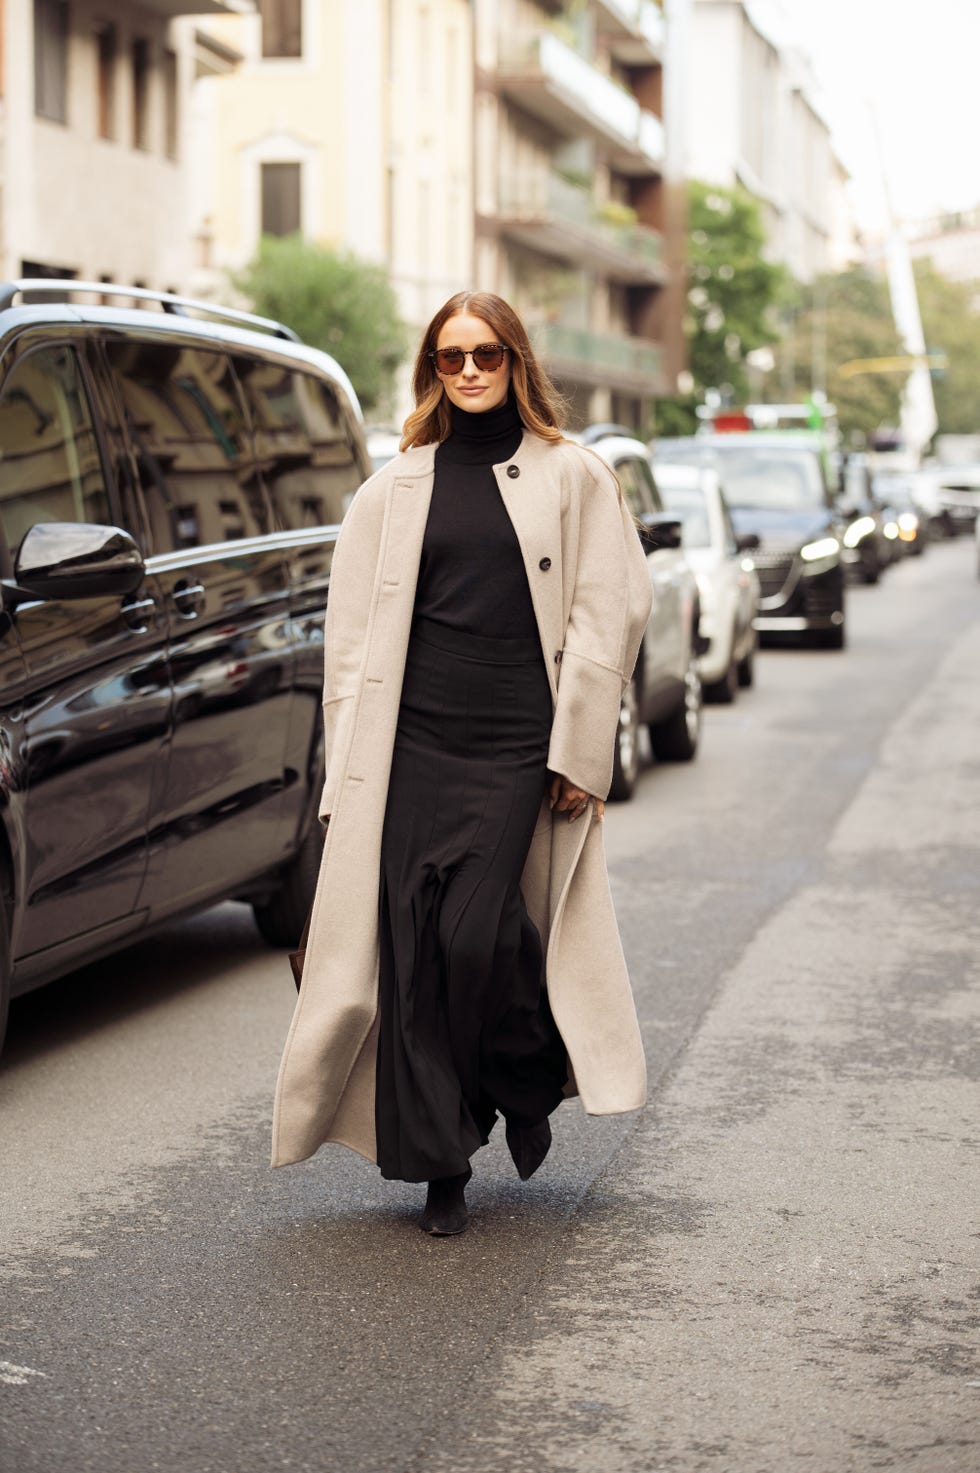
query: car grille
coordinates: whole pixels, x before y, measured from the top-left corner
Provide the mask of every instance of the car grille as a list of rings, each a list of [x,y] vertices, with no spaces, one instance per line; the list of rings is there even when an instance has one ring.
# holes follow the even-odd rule
[[[793,556],[782,551],[769,551],[760,548],[753,551],[751,557],[759,577],[761,598],[774,597],[782,590],[790,574],[793,564]]]
[[[834,586],[816,585],[809,584],[806,591],[806,612],[808,617],[815,618],[828,617],[842,606],[842,600],[840,590]]]

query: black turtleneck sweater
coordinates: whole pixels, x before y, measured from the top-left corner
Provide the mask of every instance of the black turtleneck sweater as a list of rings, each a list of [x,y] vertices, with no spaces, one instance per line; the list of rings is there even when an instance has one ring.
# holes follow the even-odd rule
[[[537,638],[537,626],[519,542],[502,501],[492,467],[510,461],[521,442],[523,429],[516,405],[511,397],[501,406],[478,414],[452,406],[452,433],[436,450],[433,492],[424,538],[414,612],[466,633],[499,638]]]

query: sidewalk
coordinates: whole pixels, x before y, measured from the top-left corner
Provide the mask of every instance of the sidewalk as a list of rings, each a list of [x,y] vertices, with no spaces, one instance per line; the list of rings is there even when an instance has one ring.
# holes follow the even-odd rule
[[[570,1237],[565,1270],[536,1296],[539,1333],[522,1347],[505,1346],[479,1377],[483,1391],[464,1409],[465,1422],[417,1462],[433,1473],[652,1473],[661,1470],[773,1473],[885,1469],[966,1473],[980,1467],[980,1170],[978,1166],[980,961],[980,625],[973,625],[892,730],[877,763],[834,832],[818,882],[798,890],[750,943],[676,1073],[585,1203]]]

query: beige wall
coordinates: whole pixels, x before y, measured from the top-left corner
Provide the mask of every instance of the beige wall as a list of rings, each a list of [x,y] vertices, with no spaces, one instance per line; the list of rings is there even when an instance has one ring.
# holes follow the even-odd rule
[[[120,283],[140,281],[157,288],[185,286],[192,261],[183,161],[186,144],[181,136],[176,160],[165,157],[162,51],[178,47],[165,18],[117,0],[73,0],[68,65],[68,125],[34,117],[33,14],[32,0],[6,0],[4,47],[2,194],[0,198],[0,272],[6,276],[19,275],[24,259],[70,269],[83,279],[109,276]],[[118,37],[115,95],[115,140],[98,137],[96,22],[115,23]],[[130,47],[135,36],[151,43],[153,60],[148,93],[148,150],[135,150],[131,138],[132,101]],[[189,79],[189,56],[178,49],[178,116],[182,115]]]
[[[259,18],[207,20],[202,28],[242,52],[245,60],[232,74],[199,80],[194,99],[202,161],[193,194],[200,231],[210,240],[208,269],[197,272],[198,290],[221,290],[224,271],[243,266],[254,255],[260,236],[260,167],[263,162],[299,162],[302,166],[302,235],[388,266],[402,315],[413,331],[420,329],[449,294],[471,284],[473,273],[472,224],[472,21],[469,0],[304,0],[304,57],[296,60],[263,60]],[[406,390],[402,385],[399,408],[407,411]]]

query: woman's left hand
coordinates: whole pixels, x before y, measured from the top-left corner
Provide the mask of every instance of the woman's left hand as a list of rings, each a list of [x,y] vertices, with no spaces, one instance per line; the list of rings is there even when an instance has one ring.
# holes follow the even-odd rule
[[[569,822],[577,819],[587,811],[590,800],[595,804],[596,817],[601,822],[604,817],[604,801],[591,795],[574,785],[565,776],[556,774],[552,777],[549,788],[550,807],[560,812],[568,812]]]

